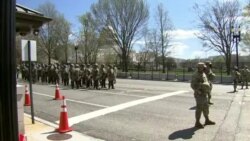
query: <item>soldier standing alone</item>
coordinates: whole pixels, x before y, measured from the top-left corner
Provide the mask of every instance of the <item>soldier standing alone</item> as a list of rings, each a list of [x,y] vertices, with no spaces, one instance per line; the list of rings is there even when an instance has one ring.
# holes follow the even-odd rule
[[[212,121],[211,121],[208,116],[209,114],[208,95],[208,94],[210,90],[210,86],[205,73],[204,74],[205,64],[203,63],[198,63],[197,66],[197,70],[192,77],[191,83],[191,87],[194,91],[194,95],[196,102],[196,107],[195,116],[196,120],[195,127],[198,128],[204,128],[204,126],[200,123],[200,119],[202,112],[205,118],[205,125],[213,125],[216,123]]]

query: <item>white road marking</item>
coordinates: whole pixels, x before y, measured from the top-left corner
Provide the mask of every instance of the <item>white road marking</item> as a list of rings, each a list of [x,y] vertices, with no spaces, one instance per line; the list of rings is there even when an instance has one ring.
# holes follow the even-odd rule
[[[99,110],[85,114],[70,118],[69,119],[69,124],[72,125],[85,121],[91,119],[108,114],[114,112],[128,108],[134,106],[145,103],[158,100],[161,99],[172,96],[185,93],[189,91],[176,91],[178,92],[165,93],[165,94],[149,97],[137,100],[125,103],[114,106]],[[56,121],[57,124],[60,121]]]
[[[91,103],[79,101],[71,99],[66,99],[67,101],[71,101],[72,102],[84,104],[93,106],[105,108],[110,107],[108,106],[97,104]],[[54,98],[55,97],[47,94],[46,94],[35,92],[32,93],[43,96],[50,97]]]

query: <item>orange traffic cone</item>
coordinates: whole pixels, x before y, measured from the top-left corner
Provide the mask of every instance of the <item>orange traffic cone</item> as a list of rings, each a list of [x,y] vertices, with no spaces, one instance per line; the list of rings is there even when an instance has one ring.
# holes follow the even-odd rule
[[[63,98],[63,105],[61,106],[62,108],[62,112],[60,114],[60,119],[59,128],[57,130],[58,132],[63,133],[69,132],[73,130],[71,129],[73,128],[69,127],[68,122],[68,117],[66,105],[66,101],[64,95]]]
[[[60,93],[59,87],[57,83],[56,85],[55,96],[54,100],[62,100],[63,99]]]
[[[31,103],[30,94],[29,94],[27,85],[25,85],[25,101],[24,106],[31,106]]]

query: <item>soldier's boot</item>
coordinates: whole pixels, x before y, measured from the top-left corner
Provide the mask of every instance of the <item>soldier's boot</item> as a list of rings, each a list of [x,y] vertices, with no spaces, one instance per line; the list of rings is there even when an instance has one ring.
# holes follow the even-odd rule
[[[207,117],[205,119],[205,125],[215,125],[216,123],[212,121]]]
[[[208,103],[209,105],[213,105],[213,104],[210,100],[209,98]]]
[[[198,121],[196,121],[195,126],[195,127],[201,129],[205,127]]]

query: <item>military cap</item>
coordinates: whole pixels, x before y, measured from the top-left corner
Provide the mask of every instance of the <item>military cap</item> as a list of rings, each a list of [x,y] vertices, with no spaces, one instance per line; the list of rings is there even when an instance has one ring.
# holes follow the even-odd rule
[[[204,63],[203,62],[199,62],[197,65],[197,68],[205,68],[206,67]]]
[[[211,61],[207,61],[206,60],[205,65],[210,66],[208,65],[212,65]]]
[[[236,66],[233,67],[235,68],[233,69],[238,70],[238,67]]]

